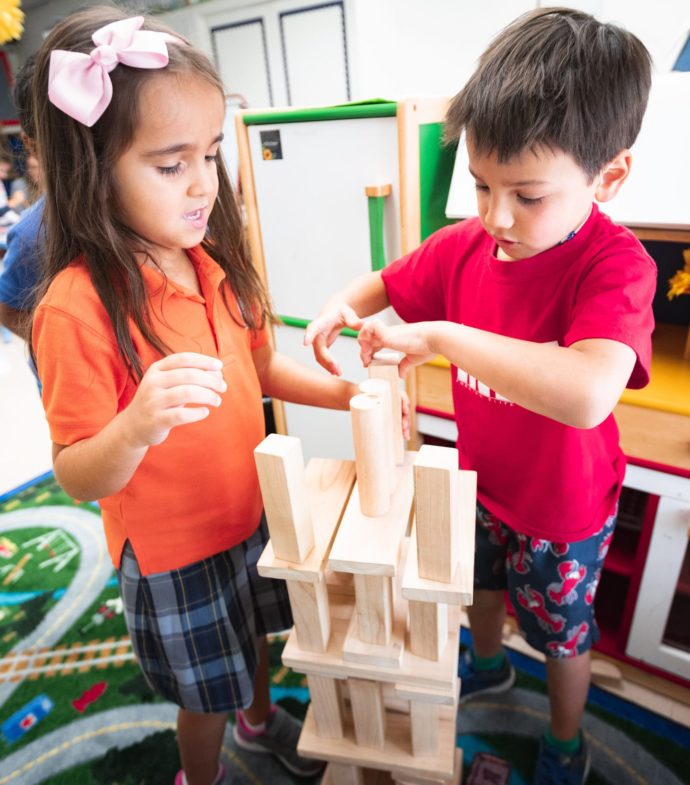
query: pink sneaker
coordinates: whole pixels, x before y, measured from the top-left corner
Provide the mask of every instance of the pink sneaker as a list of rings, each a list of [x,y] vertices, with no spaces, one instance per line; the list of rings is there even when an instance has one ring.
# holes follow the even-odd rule
[[[273,706],[266,723],[266,729],[260,733],[252,732],[247,726],[241,711],[236,711],[236,720],[233,730],[234,740],[239,747],[257,753],[272,754],[289,771],[299,777],[310,778],[322,773],[325,766],[323,761],[305,758],[297,754],[297,745],[303,724],[279,706]]]
[[[226,773],[225,767],[220,763],[216,777],[211,785],[220,785],[223,783]],[[186,778],[182,769],[177,772],[177,774],[174,781],[174,785],[187,785]]]

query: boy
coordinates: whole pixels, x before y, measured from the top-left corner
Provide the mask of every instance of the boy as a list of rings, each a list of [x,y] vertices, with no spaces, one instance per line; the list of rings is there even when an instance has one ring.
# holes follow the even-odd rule
[[[506,588],[527,641],[546,655],[551,719],[540,745],[533,783],[584,783],[589,769],[589,749],[579,727],[589,687],[591,645],[599,638],[591,606],[612,532],[625,464],[612,411],[625,387],[642,387],[648,382],[656,273],[653,261],[630,232],[613,224],[592,202],[613,199],[630,171],[632,145],[640,128],[650,85],[650,56],[633,35],[576,10],[546,8],[525,14],[502,32],[485,51],[473,76],[452,102],[446,119],[448,140],[457,140],[464,131],[480,216],[439,230],[415,251],[381,271],[359,277],[329,302],[304,335],[322,365],[332,372],[340,372],[328,349],[343,326],[358,329],[364,365],[384,346],[405,352],[402,372],[438,353],[450,359],[461,466],[479,472],[474,604],[469,610],[474,648],[461,660],[461,697],[510,688],[515,677],[501,644]],[[408,325],[393,327],[360,319],[391,304]]]

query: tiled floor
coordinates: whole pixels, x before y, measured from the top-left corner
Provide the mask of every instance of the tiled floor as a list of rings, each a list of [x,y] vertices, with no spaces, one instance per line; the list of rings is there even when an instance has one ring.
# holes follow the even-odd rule
[[[25,344],[19,338],[0,332],[0,495],[5,493],[27,482],[51,469],[51,443],[41,404],[36,382],[27,364],[27,352]]]

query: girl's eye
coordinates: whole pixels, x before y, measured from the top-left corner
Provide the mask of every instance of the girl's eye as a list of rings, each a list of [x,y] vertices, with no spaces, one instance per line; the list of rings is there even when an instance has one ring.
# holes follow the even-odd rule
[[[181,163],[175,164],[177,165],[166,167],[158,167],[159,172],[164,175],[175,175],[180,173],[181,169]]]
[[[217,163],[217,153],[212,155],[207,155],[205,158],[208,163]]]
[[[488,192],[489,190],[488,186],[475,183],[475,188],[477,191],[484,192]]]
[[[517,197],[519,202],[526,205],[535,205],[541,203],[544,199],[544,197],[530,198],[522,196],[518,194]]]

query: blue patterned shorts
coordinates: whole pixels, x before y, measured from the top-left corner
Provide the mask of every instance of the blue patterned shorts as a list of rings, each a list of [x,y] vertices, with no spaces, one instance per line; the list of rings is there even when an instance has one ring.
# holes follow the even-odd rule
[[[263,518],[259,529],[247,540],[229,550],[180,569],[146,576],[141,575],[133,550],[128,542],[124,549],[118,578],[126,622],[136,655],[145,677],[155,692],[189,711],[219,713],[250,706],[253,696],[253,682],[257,664],[256,640],[267,633],[285,630],[293,624],[285,582],[259,577],[256,565],[269,535]]]
[[[568,658],[584,653],[599,639],[599,632],[594,616],[594,600],[604,560],[613,536],[616,520],[616,513],[609,517],[599,531],[585,540],[573,543],[560,543],[539,539],[515,532],[477,503],[474,590],[507,590],[521,631],[530,645],[550,658]]]

